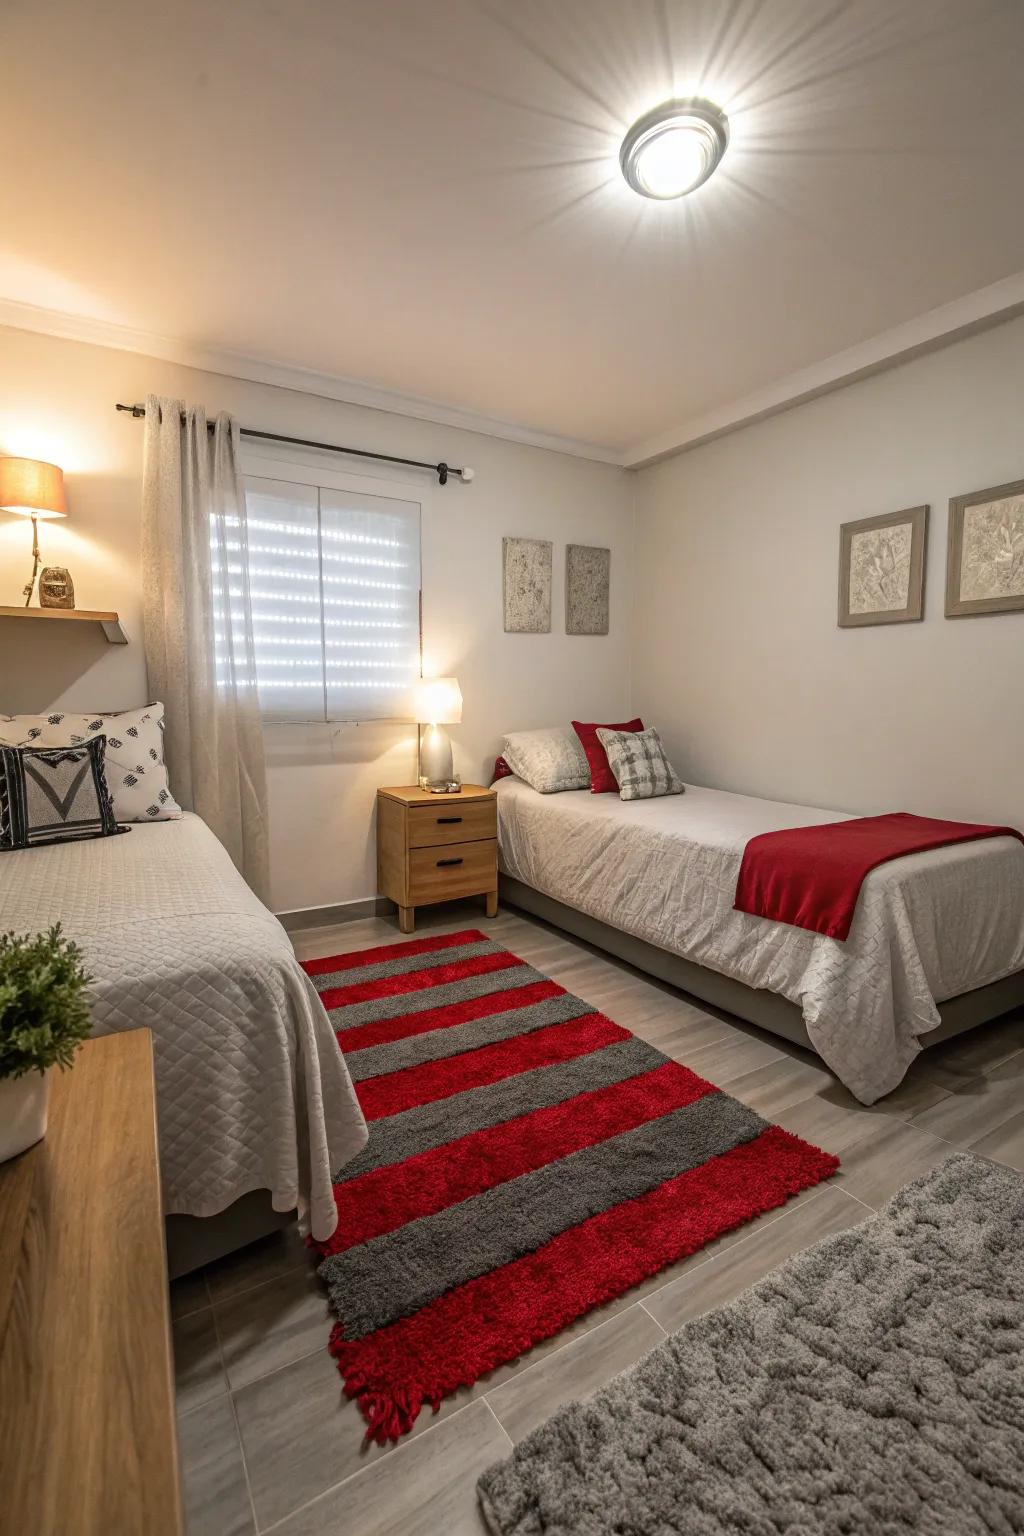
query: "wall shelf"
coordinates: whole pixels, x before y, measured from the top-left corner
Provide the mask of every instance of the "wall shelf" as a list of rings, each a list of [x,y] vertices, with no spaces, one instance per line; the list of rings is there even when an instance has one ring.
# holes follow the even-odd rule
[[[25,619],[64,622],[95,623],[100,624],[108,643],[123,645],[128,643],[128,638],[122,629],[118,613],[114,611],[4,606],[0,606],[0,618],[11,619]]]

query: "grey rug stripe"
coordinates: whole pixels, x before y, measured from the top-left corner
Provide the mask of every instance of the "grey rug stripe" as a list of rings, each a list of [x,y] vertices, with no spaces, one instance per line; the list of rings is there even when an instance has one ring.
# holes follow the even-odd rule
[[[1021,1175],[965,1153],[901,1191],[877,1216],[794,1257],[733,1303],[690,1322],[586,1403],[570,1403],[524,1440],[511,1458],[485,1471],[477,1486],[493,1536],[608,1536],[608,1532],[731,1536],[800,1531],[801,1536],[1004,1536],[1024,1530],[1024,1186]]]
[[[390,1166],[416,1154],[522,1115],[654,1070],[665,1063],[666,1057],[635,1036],[570,1060],[537,1068],[373,1121],[370,1125],[370,1139],[362,1151],[339,1171],[335,1182],[344,1182],[381,1167]]]
[[[358,1025],[444,1006],[548,979],[532,967],[521,963],[495,971],[450,982],[357,1003],[351,1003],[328,1010],[334,1028],[341,1031]]]
[[[762,1133],[768,1123],[747,1107],[717,1091],[673,1112],[556,1160],[468,1199],[327,1259],[319,1267],[346,1338],[358,1338],[422,1308],[451,1289],[535,1250],[567,1228],[640,1195]]]
[[[504,951],[504,947],[489,939],[483,938],[445,949],[398,957],[357,968],[326,973],[311,978],[320,992],[329,987],[341,987],[360,984],[459,962],[490,952]]]
[[[519,1008],[515,1008],[457,1025],[446,1026],[401,1040],[346,1053],[346,1064],[353,1080],[359,1082],[436,1060],[461,1054],[554,1024],[585,1016],[595,1011],[591,1005],[568,993]]]

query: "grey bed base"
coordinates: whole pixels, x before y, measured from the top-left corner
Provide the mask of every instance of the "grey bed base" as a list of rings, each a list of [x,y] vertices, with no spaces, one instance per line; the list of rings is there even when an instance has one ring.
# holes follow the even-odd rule
[[[297,1212],[274,1211],[269,1190],[255,1190],[244,1195],[216,1215],[204,1218],[185,1214],[171,1214],[165,1217],[168,1277],[173,1280],[289,1225],[296,1220]]]
[[[499,875],[499,894],[502,901],[539,917],[659,979],[707,1003],[814,1052],[799,1007],[782,996],[764,989],[757,989],[642,940],[571,907],[510,876]],[[1024,1004],[1024,970],[937,1005],[942,1023],[922,1038],[925,1049],[994,1019]]]

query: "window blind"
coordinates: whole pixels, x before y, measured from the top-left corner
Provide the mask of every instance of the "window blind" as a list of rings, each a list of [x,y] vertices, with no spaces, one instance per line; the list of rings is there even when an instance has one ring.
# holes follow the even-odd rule
[[[225,530],[226,570],[214,569],[218,669],[226,662],[225,636],[239,621],[231,615],[248,586],[257,685],[262,713],[271,720],[368,720],[412,717],[412,690],[420,670],[420,505],[415,503],[354,491],[249,476],[245,477],[246,529]]]

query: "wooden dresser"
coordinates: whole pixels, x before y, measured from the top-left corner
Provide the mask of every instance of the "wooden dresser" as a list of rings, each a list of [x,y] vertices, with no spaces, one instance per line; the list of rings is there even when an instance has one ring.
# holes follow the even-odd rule
[[[69,1072],[52,1075],[48,1132],[41,1142],[0,1166],[0,1530],[21,1536],[179,1536],[182,1531],[167,1283],[157,1150],[151,1033],[142,1029],[86,1041]]]
[[[497,914],[497,845],[496,796],[492,789],[465,783],[458,794],[437,795],[414,787],[380,788],[377,800],[378,889],[398,905],[400,931],[413,932],[415,907],[473,895],[485,896],[487,917]]]

